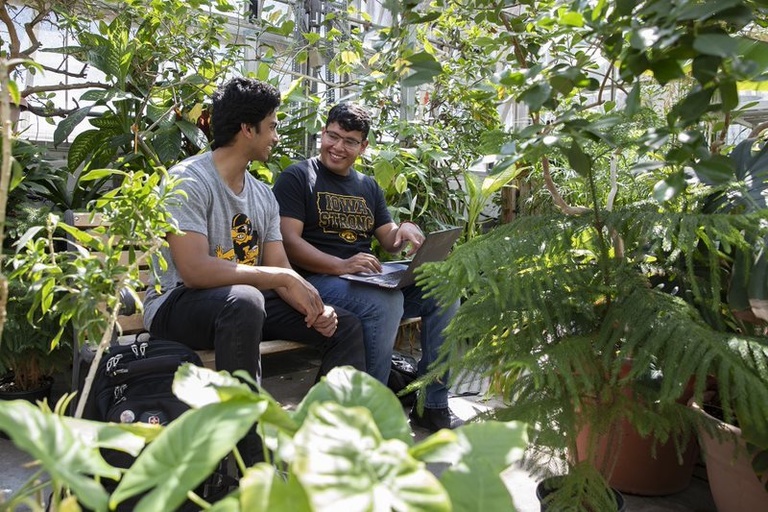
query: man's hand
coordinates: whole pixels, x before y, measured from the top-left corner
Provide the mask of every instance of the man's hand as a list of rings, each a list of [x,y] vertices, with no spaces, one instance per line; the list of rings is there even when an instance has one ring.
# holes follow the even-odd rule
[[[360,252],[349,258],[342,260],[337,275],[345,274],[368,273],[380,273],[382,269],[382,266],[379,260],[373,254]]]
[[[290,278],[287,286],[275,288],[275,291],[283,300],[296,310],[305,315],[305,320],[307,327],[312,327],[319,317],[325,313],[325,306],[316,288],[294,271],[287,269],[283,269]]]
[[[421,246],[425,238],[424,234],[418,226],[411,222],[402,222],[399,226],[395,234],[394,248],[399,249],[404,248],[406,244],[410,243],[410,248],[406,255],[409,257],[416,253]]]
[[[326,305],[322,314],[317,317],[312,324],[311,327],[318,331],[318,332],[324,336],[329,337],[335,333],[338,326],[338,318],[334,309],[330,306]]]

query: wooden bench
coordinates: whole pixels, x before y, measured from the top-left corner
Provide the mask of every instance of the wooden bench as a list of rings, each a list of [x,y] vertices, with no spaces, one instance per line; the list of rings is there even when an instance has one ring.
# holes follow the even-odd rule
[[[118,321],[119,332],[116,336],[114,342],[119,344],[128,342],[145,337],[149,337],[143,323],[143,314],[136,308],[132,308],[132,313],[119,316]],[[66,211],[64,220],[68,224],[82,230],[91,231],[104,225],[101,215],[95,215],[85,212]],[[287,340],[263,340],[260,344],[260,353],[263,357],[312,347],[299,342]],[[216,370],[215,351],[211,349],[196,351],[206,367]],[[410,333],[420,320],[419,318],[402,320],[401,325],[401,334]],[[149,262],[140,269],[141,280],[145,287],[149,285]],[[75,349],[75,368],[73,368],[73,388],[77,385],[79,377],[78,370],[79,351]],[[142,301],[146,290],[139,290],[139,296]],[[125,262],[128,263],[128,255],[126,250]],[[74,339],[78,339],[77,332]]]
[[[118,322],[119,332],[116,337],[115,342],[119,344],[123,342],[129,342],[148,334],[143,323],[143,313],[135,306],[130,314],[118,316]],[[64,219],[66,223],[82,230],[89,231],[104,225],[101,215],[95,215],[85,212],[66,211]],[[280,353],[308,347],[308,345],[293,341],[285,340],[264,340],[260,345],[260,352],[262,356]],[[211,349],[196,351],[205,365],[210,368],[215,370],[215,351]],[[141,280],[145,287],[149,285],[149,261],[147,264],[140,267]],[[139,297],[143,300],[146,289],[138,290]],[[128,263],[128,255],[126,251],[125,260]]]

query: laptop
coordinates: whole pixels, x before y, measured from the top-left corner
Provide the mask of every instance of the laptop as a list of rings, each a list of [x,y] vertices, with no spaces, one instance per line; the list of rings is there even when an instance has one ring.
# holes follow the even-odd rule
[[[340,278],[390,289],[399,289],[414,283],[415,281],[414,271],[423,263],[441,261],[447,257],[453,245],[462,233],[462,227],[454,227],[428,233],[424,242],[410,262],[391,262],[383,263],[382,273],[341,274]]]

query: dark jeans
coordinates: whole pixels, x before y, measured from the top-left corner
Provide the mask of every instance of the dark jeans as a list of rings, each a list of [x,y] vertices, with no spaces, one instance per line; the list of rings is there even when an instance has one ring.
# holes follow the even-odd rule
[[[182,286],[172,291],[155,315],[150,331],[153,336],[178,341],[196,350],[215,348],[216,369],[232,372],[239,369],[246,370],[260,383],[261,377],[261,366],[259,344],[262,340],[281,339],[301,342],[318,348],[321,353],[320,377],[336,366],[348,365],[365,372],[365,352],[361,324],[355,316],[343,309],[335,308],[338,318],[338,329],[332,337],[325,337],[314,329],[306,327],[303,316],[271,291],[263,292],[249,285],[234,285],[209,289],[192,289]]]

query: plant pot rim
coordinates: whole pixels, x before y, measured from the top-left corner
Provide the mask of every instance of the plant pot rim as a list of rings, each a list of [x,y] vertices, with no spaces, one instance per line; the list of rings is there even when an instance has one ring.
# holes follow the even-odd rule
[[[740,427],[722,420],[710,414],[704,409],[703,405],[698,403],[692,398],[688,401],[688,406],[697,411],[703,415],[709,420],[715,422],[718,426],[718,428],[725,430],[737,436],[741,436],[742,432]]]
[[[22,394],[33,393],[41,390],[48,389],[53,385],[54,377],[49,375],[42,376],[40,383],[38,386],[28,389],[17,389],[14,385],[14,377],[13,372],[10,372],[0,377],[0,393],[9,394],[17,393]],[[10,386],[10,389],[3,389],[4,386]]]
[[[535,494],[542,506],[542,511],[544,506],[543,501],[549,493],[546,491],[550,491],[554,488],[550,485],[554,482],[561,481],[566,475],[552,475],[547,477],[546,477],[537,483],[535,490]],[[626,502],[622,493],[613,487],[608,487],[616,498],[618,512],[624,512],[626,509]]]

